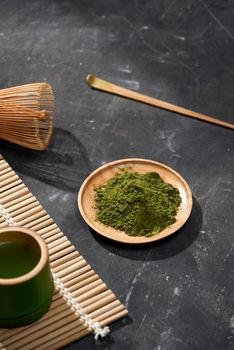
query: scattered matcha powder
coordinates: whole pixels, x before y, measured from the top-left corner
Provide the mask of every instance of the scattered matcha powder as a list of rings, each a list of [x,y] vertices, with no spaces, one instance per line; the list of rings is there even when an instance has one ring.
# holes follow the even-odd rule
[[[131,236],[151,236],[161,231],[168,226],[174,223],[176,214],[179,206],[181,202],[181,198],[178,189],[169,184],[164,182],[157,172],[149,172],[142,174],[135,172],[123,172],[115,175],[103,185],[95,188],[95,207],[97,220],[106,225],[125,232]]]

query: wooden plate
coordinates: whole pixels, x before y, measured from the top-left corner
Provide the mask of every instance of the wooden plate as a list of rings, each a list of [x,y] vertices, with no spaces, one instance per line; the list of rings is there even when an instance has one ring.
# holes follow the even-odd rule
[[[120,242],[136,244],[146,243],[159,240],[168,236],[175,232],[186,222],[190,215],[192,207],[192,193],[187,183],[177,172],[165,165],[151,160],[140,159],[136,158],[132,158],[130,159],[124,159],[111,162],[102,166],[90,174],[83,183],[79,191],[78,198],[78,205],[80,212],[86,223],[98,233],[113,240]],[[95,194],[94,187],[104,184],[107,181],[122,169],[128,167],[129,167],[129,171],[134,171],[140,173],[150,172],[154,171],[158,173],[164,181],[171,184],[179,190],[182,201],[177,213],[176,222],[166,228],[162,231],[150,237],[139,237],[129,236],[124,232],[105,225],[96,220],[95,209]]]

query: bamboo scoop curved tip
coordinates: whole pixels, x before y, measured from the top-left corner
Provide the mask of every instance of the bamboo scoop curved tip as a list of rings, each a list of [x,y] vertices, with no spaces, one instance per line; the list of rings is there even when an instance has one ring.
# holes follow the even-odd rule
[[[131,98],[128,96],[126,96],[127,91],[132,92],[134,92],[133,91],[118,87],[118,86],[96,77],[94,75],[90,74],[85,78],[90,86],[94,88],[115,94],[121,95],[122,96]],[[120,88],[123,92],[124,91],[122,94],[118,93],[116,88]]]
[[[111,83],[89,74],[86,79],[89,85],[94,88],[97,89],[114,94],[125,97],[157,107],[177,113],[186,116],[197,119],[217,125],[231,129],[234,129],[234,124],[229,123],[194,111],[157,99],[152,97],[147,96],[132,90],[127,89]]]
[[[90,75],[87,75],[86,79],[89,84],[92,85],[93,84],[94,76],[92,74],[88,74]]]

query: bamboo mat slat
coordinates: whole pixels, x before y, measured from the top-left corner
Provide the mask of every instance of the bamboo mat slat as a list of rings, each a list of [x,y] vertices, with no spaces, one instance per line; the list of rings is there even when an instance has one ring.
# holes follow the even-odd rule
[[[52,271],[55,283],[55,291],[50,309],[40,320],[28,326],[11,329],[0,329],[0,350],[41,350],[45,349],[56,350],[91,333],[96,333],[95,337],[104,336],[109,330],[107,326],[111,323],[127,315],[127,310],[71,243],[33,195],[0,154],[0,227],[18,225],[30,228],[42,236],[48,246]]]

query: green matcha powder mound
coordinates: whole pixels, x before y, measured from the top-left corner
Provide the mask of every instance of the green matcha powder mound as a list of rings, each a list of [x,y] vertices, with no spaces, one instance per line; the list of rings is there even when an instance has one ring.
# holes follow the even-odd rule
[[[174,223],[176,214],[179,206],[181,202],[181,198],[178,189],[169,184],[164,182],[157,172],[149,172],[142,174],[134,172],[125,172],[117,174],[104,184],[95,189],[95,200],[96,218],[102,223],[113,228],[124,231],[131,236],[151,236],[161,231],[168,226]]]

